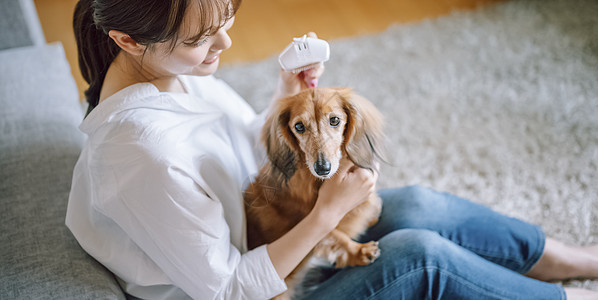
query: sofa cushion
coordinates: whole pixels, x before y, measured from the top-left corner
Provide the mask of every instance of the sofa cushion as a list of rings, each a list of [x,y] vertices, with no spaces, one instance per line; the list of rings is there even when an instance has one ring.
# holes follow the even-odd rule
[[[113,275],[82,250],[64,223],[73,168],[81,149],[85,137],[77,128],[83,117],[76,86],[60,43],[36,47],[14,48],[0,52],[0,231],[2,235],[0,250],[0,299],[125,299]]]
[[[0,2],[0,50],[9,48],[36,45],[41,45],[45,44],[45,40],[43,33],[37,14],[33,0],[4,0]]]

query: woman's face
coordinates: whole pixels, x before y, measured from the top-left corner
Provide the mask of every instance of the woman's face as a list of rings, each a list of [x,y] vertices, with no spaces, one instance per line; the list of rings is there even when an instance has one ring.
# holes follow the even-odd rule
[[[164,76],[189,75],[204,76],[212,74],[217,70],[219,63],[219,57],[222,51],[230,48],[232,42],[227,32],[232,26],[234,22],[234,17],[232,17],[213,35],[203,38],[193,45],[189,34],[182,34],[177,43],[174,50],[170,51],[169,43],[157,44],[155,48],[145,54],[144,61],[145,67],[149,64],[158,77]],[[184,28],[197,28],[199,25],[196,9],[189,9],[183,25]],[[183,32],[193,32],[190,30],[183,30]]]

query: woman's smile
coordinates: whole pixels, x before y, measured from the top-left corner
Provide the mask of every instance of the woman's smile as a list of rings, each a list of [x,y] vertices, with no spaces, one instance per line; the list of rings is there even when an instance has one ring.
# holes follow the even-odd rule
[[[202,63],[203,64],[209,65],[215,63],[219,58],[219,54],[221,53],[216,54],[216,55],[205,59]]]

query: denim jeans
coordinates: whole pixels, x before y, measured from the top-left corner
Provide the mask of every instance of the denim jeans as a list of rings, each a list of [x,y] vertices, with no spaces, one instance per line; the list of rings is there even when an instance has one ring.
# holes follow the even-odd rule
[[[382,213],[378,223],[372,227],[359,239],[363,242],[378,240],[382,255],[371,265],[339,269],[323,266],[312,268],[307,274],[299,289],[298,297],[308,299],[546,299],[565,299],[565,293],[561,286],[532,279],[524,276],[540,258],[544,247],[545,235],[539,227],[498,213],[482,205],[451,195],[416,186],[383,190],[379,193],[383,201]]]

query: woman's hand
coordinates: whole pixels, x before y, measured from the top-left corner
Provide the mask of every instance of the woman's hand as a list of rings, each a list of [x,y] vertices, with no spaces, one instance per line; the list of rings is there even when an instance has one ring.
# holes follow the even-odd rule
[[[357,206],[367,200],[370,194],[375,192],[375,184],[378,176],[378,172],[373,172],[369,170],[358,167],[348,160],[341,163],[341,167],[334,176],[323,183],[319,191],[318,199],[314,208],[332,221],[334,226],[341,220],[344,215]]]
[[[294,95],[304,89],[318,86],[318,80],[324,72],[324,66],[321,62],[313,65],[308,69],[298,73],[287,72],[281,69],[278,81],[278,85],[273,99],[274,101],[288,96]],[[309,37],[317,38],[317,34],[310,32],[306,34]]]

